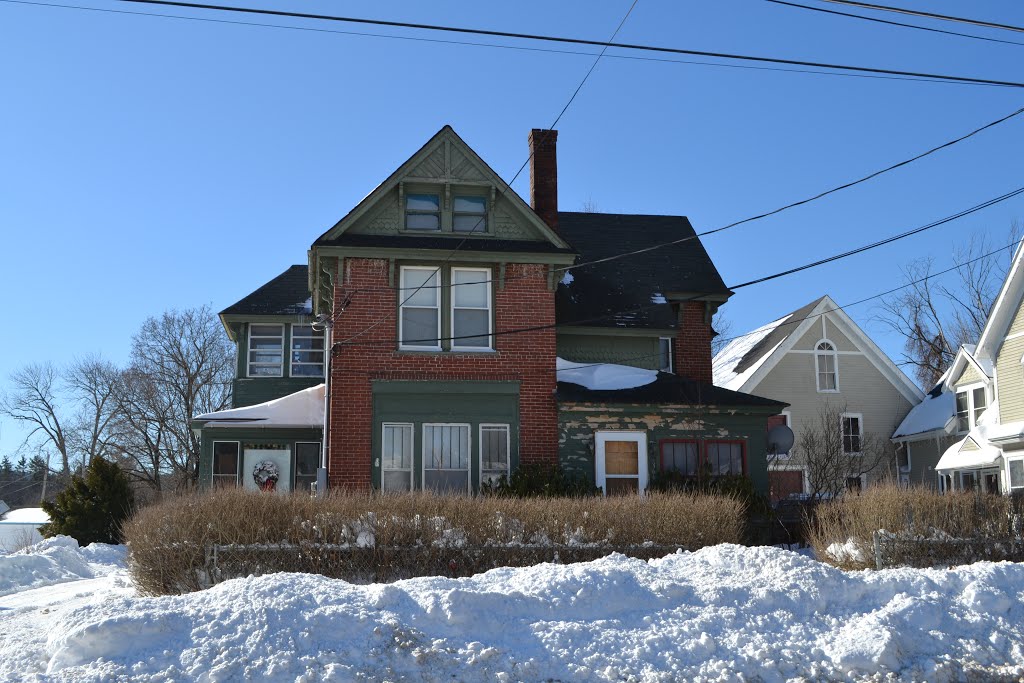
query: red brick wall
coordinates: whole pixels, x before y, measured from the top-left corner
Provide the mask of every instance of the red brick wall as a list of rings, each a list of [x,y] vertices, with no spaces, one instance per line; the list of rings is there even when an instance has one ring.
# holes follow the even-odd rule
[[[557,230],[558,226],[557,142],[557,130],[533,129],[529,135],[528,142],[530,150],[530,203],[535,212],[553,229]]]
[[[557,462],[557,408],[555,400],[555,329],[494,337],[497,353],[441,353],[397,351],[397,291],[389,284],[389,262],[381,259],[347,258],[342,265],[342,279],[336,278],[334,341],[340,342],[384,319],[380,324],[335,351],[331,375],[329,463],[329,486],[367,490],[371,485],[372,400],[371,381],[379,379],[520,381],[520,430],[519,453],[521,462]],[[554,323],[554,294],[548,287],[547,266],[531,264],[509,264],[506,268],[507,283],[501,289],[495,266],[495,331]],[[351,299],[343,312],[339,311],[346,298]]]
[[[706,312],[705,303],[700,301],[688,301],[679,304],[678,321],[678,332],[674,344],[674,370],[677,375],[703,382],[712,383],[712,357],[711,350],[712,330],[709,316]]]

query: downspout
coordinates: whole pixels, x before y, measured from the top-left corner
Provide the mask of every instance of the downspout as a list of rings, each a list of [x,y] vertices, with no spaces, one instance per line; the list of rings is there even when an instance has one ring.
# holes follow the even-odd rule
[[[325,365],[324,418],[320,467],[317,471],[316,488],[316,495],[321,498],[327,494],[328,482],[328,469],[330,422],[331,379],[333,362],[333,318],[325,320],[325,341],[324,345],[326,354]]]

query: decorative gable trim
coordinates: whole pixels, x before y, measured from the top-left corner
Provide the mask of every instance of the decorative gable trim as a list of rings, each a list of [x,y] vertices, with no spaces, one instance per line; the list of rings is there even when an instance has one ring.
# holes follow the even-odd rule
[[[1024,248],[1024,241],[1016,249],[1011,267],[984,326],[975,352],[978,357],[994,361],[1013,322],[1016,313],[1024,297]]]
[[[314,242],[314,247],[339,237],[358,220],[369,212],[393,190],[397,187],[400,195],[404,192],[406,183],[442,183],[446,187],[441,200],[450,205],[450,185],[475,185],[491,188],[489,207],[492,213],[499,192],[533,229],[551,243],[562,249],[571,249],[570,245],[545,223],[466,142],[447,124],[405,162],[361,201],[345,216]]]
[[[993,377],[975,357],[964,347],[960,347],[953,362],[946,374],[945,387],[948,391],[957,389],[957,382],[968,366],[974,367],[981,377],[985,385],[991,384]],[[977,380],[972,380],[962,385],[978,384]]]
[[[879,372],[912,404],[916,404],[923,399],[924,394],[861,329],[827,294],[811,311],[799,325],[795,327],[785,340],[779,344],[764,362],[738,390],[745,393],[753,393],[764,379],[793,348],[815,324],[820,324],[820,318],[825,317],[850,339]]]

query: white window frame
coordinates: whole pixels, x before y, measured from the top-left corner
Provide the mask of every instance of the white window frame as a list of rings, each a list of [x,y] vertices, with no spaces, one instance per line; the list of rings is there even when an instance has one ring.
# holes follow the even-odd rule
[[[839,393],[840,389],[838,360],[839,356],[836,344],[827,338],[823,338],[814,344],[815,372],[815,377],[817,393]],[[823,355],[831,355],[833,362],[833,371],[835,378],[835,389],[822,389],[821,382],[820,357]],[[828,344],[832,350],[822,350],[818,348],[821,344]]]
[[[449,297],[449,334],[452,352],[482,352],[493,351],[494,343],[494,302],[492,298],[492,272],[490,268],[461,267],[451,267],[449,273],[450,278]],[[469,307],[463,306],[455,307],[455,272],[480,273],[483,277],[482,284],[486,285],[486,295],[488,319],[488,326],[486,336],[488,342],[486,346],[461,346],[457,337],[455,329],[455,313],[456,309],[481,311],[486,309],[478,307]]]
[[[467,471],[467,485],[466,494],[472,494],[472,465],[473,459],[472,426],[470,423],[446,423],[424,422],[421,427],[421,487],[424,491],[428,490],[426,486],[426,479],[425,475],[427,470],[436,471],[463,471],[461,470],[440,470],[426,467],[427,462],[426,453],[427,445],[425,433],[427,427],[465,427],[468,441]]]
[[[607,496],[607,478],[633,478],[632,476],[620,475],[608,475],[602,449],[607,441],[634,441],[638,443],[638,494],[643,497],[646,493],[649,481],[649,459],[647,451],[647,435],[645,431],[612,430],[608,431],[603,430],[595,432],[595,485],[601,487],[603,496]]]
[[[242,464],[242,455],[241,442],[236,440],[213,440],[211,448],[211,488],[216,489],[216,483],[219,477],[223,478],[227,475],[218,475],[215,470],[216,466],[216,446],[220,443],[231,443],[236,445],[236,462],[235,481],[234,485],[236,488],[240,487]]]
[[[667,341],[668,345],[668,364],[667,369],[664,367],[659,368],[659,370],[670,374],[674,373],[674,346],[672,337],[663,336],[659,338],[659,363],[661,359],[661,346],[662,342]]]
[[[978,425],[975,416],[976,407],[974,397],[975,390],[980,389],[984,389],[985,399],[985,410],[991,405],[988,389],[984,382],[976,382],[967,385],[957,386],[954,395],[954,407],[956,411],[955,403],[957,394],[966,392],[968,404],[968,427],[966,431],[960,431],[958,428],[957,434],[965,434]],[[957,421],[959,425],[959,415],[956,413]]]
[[[408,469],[409,481],[409,492],[416,490],[414,477],[415,465],[415,424],[407,422],[383,422],[381,426],[380,459],[380,491],[387,491],[384,487],[384,477],[385,469],[383,459],[383,451],[385,440],[385,434],[388,428],[407,428],[411,442],[410,451],[410,465]],[[389,469],[386,471],[399,472],[406,471],[403,469]]]
[[[320,363],[301,361],[295,363],[292,359],[292,354],[297,352],[304,353],[309,353],[316,352],[316,349],[299,349],[289,348],[287,352],[288,364],[288,373],[290,377],[315,378],[323,378],[327,349],[323,348],[321,351],[323,358]],[[318,366],[320,370],[319,374],[309,375],[296,375],[294,372],[294,366]],[[296,328],[309,328],[311,332],[316,332],[310,324],[294,323],[290,325],[289,347],[291,347],[296,337],[295,332]],[[312,334],[308,336],[302,335],[297,338],[303,339],[320,339],[324,341],[324,345],[326,345],[326,335],[322,332],[318,335]]]
[[[398,337],[400,350],[423,351],[442,351],[441,342],[442,310],[441,301],[442,268],[438,266],[401,266],[399,270],[398,309]],[[402,313],[404,308],[425,309],[430,307],[408,305],[404,304],[405,300],[411,296],[406,290],[415,290],[414,287],[404,287],[405,281],[404,274],[410,271],[424,271],[436,273],[436,285],[432,287],[435,298],[435,308],[437,312],[437,323],[436,327],[437,341],[436,346],[416,345],[407,345],[403,343],[404,335],[404,319]],[[426,288],[422,288],[418,291],[422,292]]]
[[[483,486],[484,482],[483,449],[484,440],[483,435],[485,429],[504,429],[505,433],[506,447],[506,455],[507,461],[505,474],[507,479],[511,474],[511,461],[512,457],[511,446],[511,425],[507,423],[480,423],[478,429],[478,435],[479,451],[478,456],[479,478],[479,485]]]
[[[247,325],[247,341],[246,376],[250,378],[284,377],[284,369],[287,362],[285,343],[285,324],[281,323],[268,323],[252,322]],[[280,328],[280,346],[281,360],[280,364],[260,362],[252,362],[253,346],[252,348],[253,330],[257,326],[271,326]],[[279,365],[279,372],[275,375],[264,374],[258,375],[253,375],[251,369],[254,366],[268,366]],[[273,337],[267,335],[254,335],[258,338],[269,339]]]
[[[840,414],[840,431],[842,442],[843,454],[849,456],[858,456],[863,454],[863,443],[865,431],[864,424],[863,414],[859,413],[853,413],[845,412]],[[858,441],[861,450],[847,452],[845,441],[846,437],[845,430],[845,420],[857,418],[859,428]]]
[[[1016,462],[1021,462],[1024,468],[1024,457],[1006,457],[1006,468],[1005,487],[1008,494],[1018,490],[1024,490],[1024,482],[1017,486],[1013,485],[1010,467],[1011,463]]]

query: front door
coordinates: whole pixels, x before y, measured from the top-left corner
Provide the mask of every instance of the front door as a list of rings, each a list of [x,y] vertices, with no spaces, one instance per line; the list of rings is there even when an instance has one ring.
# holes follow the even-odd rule
[[[771,502],[775,502],[785,499],[794,494],[800,494],[804,493],[803,470],[773,470],[768,473],[770,496]]]
[[[596,485],[602,488],[605,495],[630,495],[645,494],[648,482],[648,466],[646,436],[645,432],[608,431],[596,433]]]

